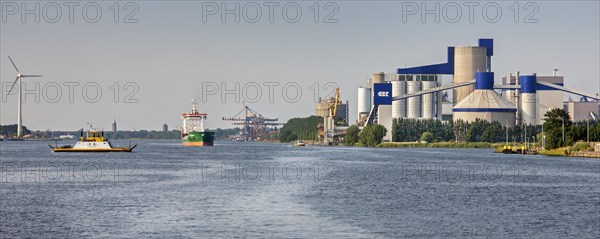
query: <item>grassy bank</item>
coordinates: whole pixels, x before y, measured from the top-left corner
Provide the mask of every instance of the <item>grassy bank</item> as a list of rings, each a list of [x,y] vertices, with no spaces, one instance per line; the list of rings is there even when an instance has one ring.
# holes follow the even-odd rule
[[[428,143],[406,142],[385,142],[378,145],[377,147],[390,147],[413,148],[496,148],[499,144],[484,142],[442,142]]]

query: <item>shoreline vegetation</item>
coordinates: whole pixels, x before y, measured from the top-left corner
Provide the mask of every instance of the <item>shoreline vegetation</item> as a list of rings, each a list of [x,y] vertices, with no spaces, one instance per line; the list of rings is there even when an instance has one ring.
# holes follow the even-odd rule
[[[497,143],[481,142],[434,142],[430,143],[412,142],[384,142],[376,146],[377,147],[389,148],[390,147],[413,148],[491,148],[502,147],[502,144]]]
[[[431,143],[409,142],[384,142],[377,145],[376,147],[383,148],[485,148],[494,149],[494,153],[503,153],[505,144],[501,143],[477,142],[435,142]],[[563,157],[581,157],[600,158],[600,152],[594,152],[594,149],[587,142],[578,142],[573,146],[563,147],[555,149],[544,150],[542,149],[535,152],[538,155]],[[522,146],[520,145],[510,147],[519,148]],[[360,147],[360,144],[354,145]]]

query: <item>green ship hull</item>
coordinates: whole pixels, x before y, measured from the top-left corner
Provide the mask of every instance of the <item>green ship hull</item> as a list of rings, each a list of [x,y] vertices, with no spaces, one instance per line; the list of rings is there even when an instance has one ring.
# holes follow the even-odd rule
[[[214,142],[214,132],[206,131],[202,132],[190,132],[187,134],[182,135],[182,145],[187,146],[213,146]]]

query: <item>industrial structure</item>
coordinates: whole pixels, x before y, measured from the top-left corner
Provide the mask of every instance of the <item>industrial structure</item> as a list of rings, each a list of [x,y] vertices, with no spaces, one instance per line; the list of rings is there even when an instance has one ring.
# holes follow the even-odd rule
[[[325,99],[318,98],[320,100],[316,103],[315,107],[315,116],[326,117],[330,115],[330,108],[332,104],[333,104],[335,100],[335,96],[331,97],[329,97]],[[349,100],[344,103],[342,103],[339,98],[338,100],[335,115],[337,116],[336,117],[346,122],[350,121],[349,120]]]
[[[240,141],[256,141],[265,140],[267,135],[268,127],[274,127],[282,124],[277,122],[279,118],[268,118],[247,106],[245,104],[242,110],[232,117],[222,117],[222,120],[227,121],[233,121],[232,125],[242,126],[242,130],[240,133],[241,135],[236,138]]]
[[[563,108],[563,98],[565,92],[581,96],[591,100],[599,100],[598,94],[594,95],[564,87],[564,77],[558,75],[558,69],[554,70],[552,76],[522,75],[517,71],[515,75],[511,74],[502,78],[502,84],[497,86],[491,64],[494,53],[493,39],[479,39],[478,46],[463,46],[447,47],[447,63],[397,69],[396,73],[386,74],[382,72],[373,74],[367,85],[358,88],[358,125],[363,126],[375,122],[382,125],[390,132],[393,118],[432,119],[453,121],[460,120],[471,122],[478,118],[490,121],[495,121],[508,126],[527,124],[539,125],[543,122],[544,114],[554,108]],[[572,115],[586,115],[594,109],[598,112],[598,102],[591,102],[590,104],[582,103],[576,106],[574,102],[567,105]],[[442,85],[442,75],[452,75],[452,83]],[[452,102],[447,101],[448,95],[444,91],[452,89]],[[384,140],[391,140],[391,134],[387,134]]]
[[[598,102],[593,102],[582,99],[578,102],[568,99],[570,100],[564,103],[564,110],[568,112],[570,116],[572,121],[576,122],[577,121],[583,121],[593,119],[597,117],[600,113],[600,107]]]
[[[340,96],[340,92],[339,88],[336,88],[334,95],[323,100],[320,99],[316,106],[316,110],[317,116],[320,116],[324,118],[323,124],[318,124],[318,129],[319,141],[326,145],[335,144],[335,137],[341,135],[345,134],[348,127],[346,126],[337,126],[340,124],[347,125],[348,119],[348,102],[345,104],[341,103]]]

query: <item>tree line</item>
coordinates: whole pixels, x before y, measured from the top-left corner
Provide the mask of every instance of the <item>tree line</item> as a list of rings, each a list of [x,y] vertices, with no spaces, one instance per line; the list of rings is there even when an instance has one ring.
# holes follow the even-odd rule
[[[318,125],[323,123],[324,120],[323,117],[313,115],[313,116],[302,118],[293,118],[289,120],[282,126],[279,132],[279,138],[280,142],[289,142],[300,139],[301,140],[316,140],[318,137]]]

